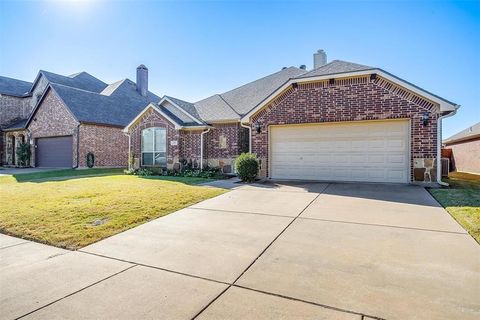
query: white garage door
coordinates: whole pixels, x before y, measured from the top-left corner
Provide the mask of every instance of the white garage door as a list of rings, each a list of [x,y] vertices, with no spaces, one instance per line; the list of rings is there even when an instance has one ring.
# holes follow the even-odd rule
[[[270,176],[275,179],[329,180],[334,181],[355,181],[407,183],[409,170],[409,121],[383,121],[349,122],[330,124],[272,126],[270,131],[271,163]]]

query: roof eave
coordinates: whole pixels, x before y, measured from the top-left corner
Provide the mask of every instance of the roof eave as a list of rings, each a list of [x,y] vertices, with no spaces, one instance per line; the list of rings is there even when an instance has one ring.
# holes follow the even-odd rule
[[[480,133],[478,134],[476,134],[464,137],[448,140],[443,141],[442,143],[448,146],[449,145],[464,142],[466,142],[479,139],[480,137]]]
[[[126,125],[122,131],[125,133],[128,133],[130,128],[140,120],[144,113],[148,111],[149,109],[153,109],[164,117],[170,122],[174,125],[175,129],[179,130],[183,128],[185,126],[183,126],[174,120],[168,115],[157,107],[154,103],[150,103],[130,122],[127,126]]]
[[[194,121],[199,124],[203,124],[203,122],[192,115],[186,111],[181,107],[173,101],[167,96],[163,96],[165,97],[162,97],[158,104],[160,105],[165,101],[167,101],[177,108],[180,111],[186,115]]]

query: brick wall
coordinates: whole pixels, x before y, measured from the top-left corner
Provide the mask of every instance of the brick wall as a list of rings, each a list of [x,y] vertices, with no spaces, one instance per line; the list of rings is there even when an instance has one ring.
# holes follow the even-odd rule
[[[32,109],[30,104],[31,100],[31,97],[25,97],[23,98],[0,94],[0,161],[0,165],[9,164],[6,159],[7,155],[5,147],[6,141],[5,133],[1,129],[7,127],[12,124],[20,120],[28,118]]]
[[[452,150],[452,155],[454,167],[456,171],[473,173],[480,174],[480,138],[477,139],[450,144],[446,147]]]
[[[139,166],[141,165],[141,134],[142,130],[150,127],[162,127],[167,128],[167,165],[168,169],[178,168],[179,163],[186,162],[196,167],[200,166],[201,142],[201,134],[204,129],[192,130],[176,130],[173,124],[152,109],[146,112],[138,122],[130,128],[132,148],[135,158],[134,162]],[[232,172],[233,168],[233,161],[239,153],[248,151],[248,130],[240,127],[238,123],[232,123],[230,124],[224,124],[214,125],[210,132],[204,135],[204,164],[213,167],[220,167],[226,172]]]
[[[73,135],[73,157],[73,166],[76,166],[77,162],[77,130],[79,124],[67,108],[53,90],[49,89],[46,95],[34,116],[28,127],[30,133],[30,137],[34,139],[44,137],[64,136]],[[35,148],[32,146],[32,165],[35,165]]]
[[[265,176],[268,172],[268,125],[370,120],[408,118],[411,123],[411,166],[412,180],[435,180],[435,163],[432,159],[436,159],[437,114],[438,106],[429,101],[420,98],[393,85],[378,77],[373,79],[367,76],[351,79],[328,81],[323,81],[301,84],[295,87],[291,87],[254,116],[252,120],[253,127],[258,124],[262,127],[261,134],[252,129],[252,150],[262,160],[261,173]],[[424,126],[421,120],[423,112],[430,112],[430,120],[428,125]],[[414,162],[414,159],[422,160]]]
[[[179,159],[187,162],[195,167],[200,166],[201,144],[201,134],[204,130],[181,130],[179,134],[180,139],[179,143],[180,157]]]
[[[89,152],[93,153],[95,159],[94,167],[128,167],[128,137],[122,132],[122,128],[82,123],[79,129],[79,167],[86,167],[86,157]]]
[[[235,158],[242,152],[248,152],[248,129],[241,127],[239,123],[226,123],[224,124],[214,124],[212,129],[205,136],[205,154],[206,164],[211,167],[219,167],[226,173],[233,173],[234,162]]]
[[[32,109],[30,105],[31,98],[29,97],[22,98],[5,95],[0,95],[0,129],[4,128],[13,123],[19,120],[28,118]]]
[[[131,127],[129,132],[131,136],[131,150],[133,154],[134,162],[134,166],[137,167],[141,165],[141,142],[142,130],[151,127],[157,127],[166,128],[167,132],[167,167],[172,170],[174,164],[179,162],[180,150],[180,133],[175,128],[175,126],[152,109],[146,112],[139,121],[138,123]]]

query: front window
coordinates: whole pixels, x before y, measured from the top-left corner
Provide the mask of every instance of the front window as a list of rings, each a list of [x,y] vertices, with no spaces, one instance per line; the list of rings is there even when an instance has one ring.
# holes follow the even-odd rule
[[[142,165],[147,166],[166,166],[166,128],[147,128],[142,131],[141,149],[142,153]]]

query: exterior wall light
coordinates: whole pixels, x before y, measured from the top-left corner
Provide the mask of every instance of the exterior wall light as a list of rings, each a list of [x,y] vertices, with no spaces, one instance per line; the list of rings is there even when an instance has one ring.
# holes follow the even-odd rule
[[[425,127],[428,123],[430,118],[430,113],[428,112],[424,112],[421,118],[422,123]]]
[[[261,133],[261,125],[258,123],[255,124],[255,129],[257,133]]]

